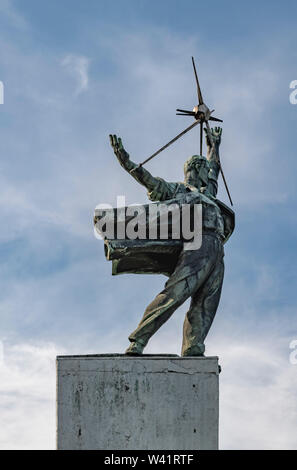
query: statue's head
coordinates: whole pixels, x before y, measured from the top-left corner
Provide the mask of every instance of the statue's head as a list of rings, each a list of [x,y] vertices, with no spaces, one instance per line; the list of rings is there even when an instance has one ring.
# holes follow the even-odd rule
[[[199,188],[207,186],[208,182],[208,178],[209,166],[208,160],[203,156],[199,155],[193,155],[185,162],[184,167],[185,182]]]

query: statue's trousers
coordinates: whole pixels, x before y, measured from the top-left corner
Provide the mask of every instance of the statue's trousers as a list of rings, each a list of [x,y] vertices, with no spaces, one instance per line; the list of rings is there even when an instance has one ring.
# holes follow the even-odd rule
[[[129,337],[130,342],[138,341],[145,346],[152,335],[166,322],[176,309],[180,306],[190,297],[192,298],[190,307],[184,320],[182,355],[202,355],[205,349],[204,341],[214,318],[219,303],[224,273],[224,250],[222,241],[216,233],[204,231],[202,245],[198,250],[182,250],[180,254],[174,271],[166,283],[164,288],[148,306],[145,311],[142,319],[135,331]]]

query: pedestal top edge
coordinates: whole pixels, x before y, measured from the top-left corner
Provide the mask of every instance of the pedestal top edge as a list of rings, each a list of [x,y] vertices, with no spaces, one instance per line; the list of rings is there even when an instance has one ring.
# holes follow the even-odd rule
[[[163,359],[192,360],[197,360],[201,361],[208,360],[219,360],[218,356],[182,356],[171,354],[144,354],[139,356],[135,356],[117,353],[112,353],[108,354],[97,354],[75,355],[59,355],[55,358],[58,360],[67,360],[80,359],[84,360],[113,359],[137,360],[156,359],[165,360]]]

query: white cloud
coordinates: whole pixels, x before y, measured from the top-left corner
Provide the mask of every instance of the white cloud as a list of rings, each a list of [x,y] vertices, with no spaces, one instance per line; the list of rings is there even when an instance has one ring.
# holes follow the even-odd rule
[[[5,450],[20,449],[46,449],[55,448],[55,357],[63,352],[54,345],[49,343],[36,345],[23,343],[11,345],[1,342],[1,353],[0,372],[1,377],[0,390],[0,409],[1,417],[0,440],[0,448]]]
[[[220,447],[226,449],[263,449],[267,450],[288,449],[297,449],[296,429],[297,425],[297,400],[296,396],[297,376],[297,367],[289,363],[289,344],[290,338],[283,339],[281,349],[280,338],[271,338],[264,337],[255,339],[248,337],[241,342],[234,340],[226,345],[226,341],[216,343],[216,349],[220,351],[222,370],[220,380]]]
[[[289,340],[282,341],[288,348],[281,352],[280,341],[272,341],[265,335],[260,340],[250,336],[243,341],[233,340],[226,344],[226,338],[222,336],[214,338],[208,352],[213,356],[220,350],[220,363],[222,367],[220,378],[220,449],[297,449],[296,431],[297,419],[296,403],[297,367],[289,364]],[[55,449],[55,357],[66,352],[53,344],[39,344],[24,343],[11,345],[5,342],[0,367],[1,378],[0,393],[1,398],[0,407],[1,416],[0,449]],[[168,351],[169,344],[162,339],[156,348],[160,353]],[[117,343],[117,339],[110,336],[107,340]]]
[[[72,74],[73,74],[77,82],[77,85],[75,93],[77,95],[88,89],[89,81],[88,70],[90,62],[90,59],[86,57],[73,54],[69,54],[62,60],[61,64]]]

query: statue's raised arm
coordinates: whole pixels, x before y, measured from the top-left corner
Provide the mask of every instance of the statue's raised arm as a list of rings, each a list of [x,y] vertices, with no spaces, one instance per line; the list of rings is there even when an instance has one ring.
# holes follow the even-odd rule
[[[217,182],[220,170],[220,166],[219,149],[221,143],[222,127],[216,127],[209,129],[205,129],[206,134],[207,154],[207,159],[209,163],[210,170],[208,176],[209,179],[208,190],[215,198],[217,193],[218,188],[218,184]],[[208,134],[210,130],[211,135]]]
[[[171,184],[173,183],[168,183],[161,178],[152,176],[151,173],[141,166],[138,165],[131,160],[129,155],[124,147],[121,139],[115,135],[110,135],[110,142],[116,156],[121,166],[138,182],[142,185],[146,187],[148,191],[148,195],[151,200],[163,200],[170,199],[173,195],[176,187]]]

